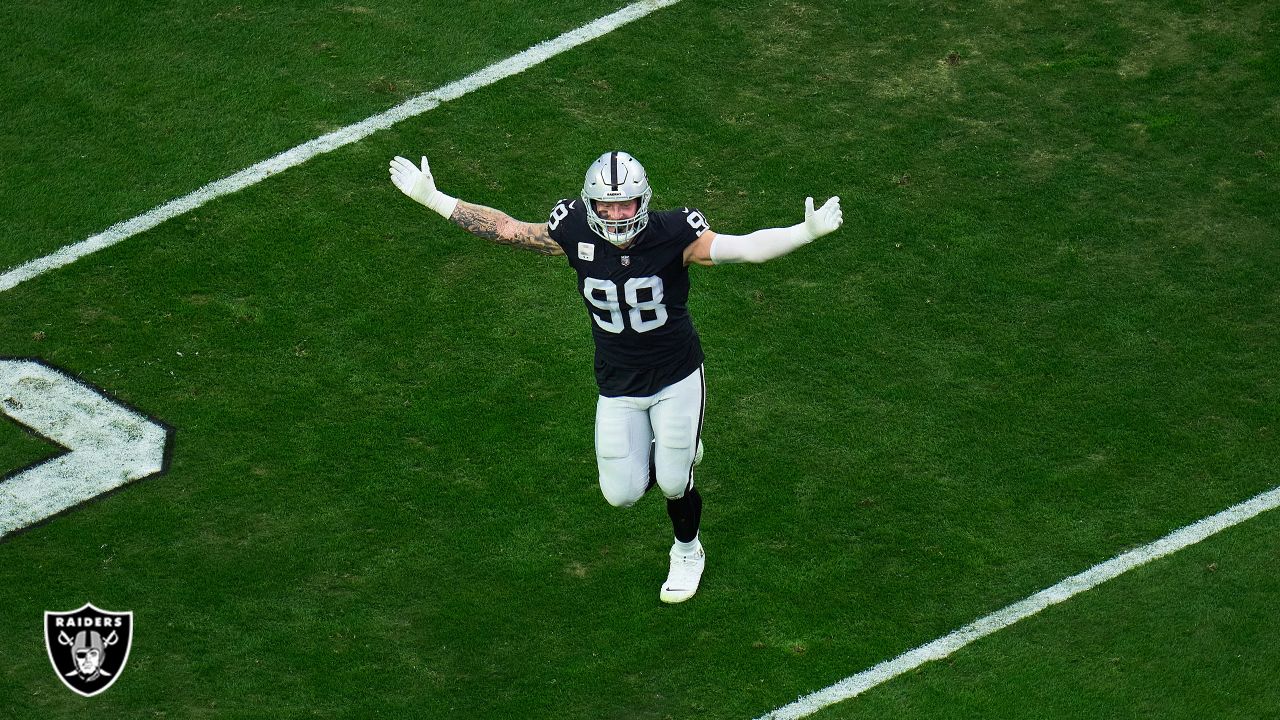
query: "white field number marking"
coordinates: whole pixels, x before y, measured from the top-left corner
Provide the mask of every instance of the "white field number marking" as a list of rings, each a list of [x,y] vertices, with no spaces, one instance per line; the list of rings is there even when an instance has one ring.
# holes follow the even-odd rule
[[[165,451],[171,430],[63,373],[33,360],[0,359],[0,413],[70,451],[0,480],[0,538],[127,483],[164,471]]]

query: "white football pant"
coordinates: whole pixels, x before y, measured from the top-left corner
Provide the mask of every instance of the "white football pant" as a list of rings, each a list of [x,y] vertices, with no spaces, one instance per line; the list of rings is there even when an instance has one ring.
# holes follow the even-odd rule
[[[595,441],[601,491],[612,506],[624,507],[633,505],[644,495],[649,483],[649,460],[652,440],[658,441],[653,448],[657,483],[666,497],[672,499],[681,498],[693,485],[693,465],[702,427],[705,408],[705,381],[703,367],[650,397],[599,397],[596,416]]]

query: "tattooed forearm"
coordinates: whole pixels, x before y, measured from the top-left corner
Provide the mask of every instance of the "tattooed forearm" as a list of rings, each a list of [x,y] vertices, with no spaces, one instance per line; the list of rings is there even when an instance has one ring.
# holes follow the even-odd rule
[[[482,238],[494,241],[499,241],[497,226],[500,212],[490,209],[459,202],[450,218],[455,223],[468,232]]]
[[[551,238],[546,225],[525,223],[515,220],[503,212],[490,208],[460,201],[449,219],[468,232],[482,238],[501,244],[511,245],[531,250],[546,255],[560,255],[564,253],[558,244]]]
[[[521,227],[515,229],[511,236],[510,243],[517,246],[532,250],[541,254],[550,256],[563,255],[563,251],[559,244],[552,240],[545,224],[535,225],[520,223]]]

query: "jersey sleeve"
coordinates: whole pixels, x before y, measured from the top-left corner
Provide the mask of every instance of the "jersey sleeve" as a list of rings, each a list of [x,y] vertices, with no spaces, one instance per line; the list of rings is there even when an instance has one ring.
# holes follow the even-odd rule
[[[703,234],[709,230],[709,225],[700,211],[695,208],[686,207],[673,212],[679,229],[677,234],[681,241],[682,246],[687,246],[695,241]]]
[[[559,201],[552,209],[547,223],[550,237],[564,250],[566,254],[572,256],[570,252],[572,243],[571,233],[569,229],[571,223],[565,221],[573,211],[576,200],[567,198]]]

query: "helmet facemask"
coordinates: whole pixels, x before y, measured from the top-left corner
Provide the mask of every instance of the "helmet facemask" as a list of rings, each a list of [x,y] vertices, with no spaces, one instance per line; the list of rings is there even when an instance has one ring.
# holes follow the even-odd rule
[[[602,154],[590,167],[586,176],[581,197],[586,208],[588,224],[592,231],[615,246],[626,245],[648,225],[648,208],[652,193],[644,167],[626,152],[613,151]],[[609,220],[602,217],[596,211],[595,202],[624,202],[631,200],[639,200],[635,214],[630,218],[618,220]]]

